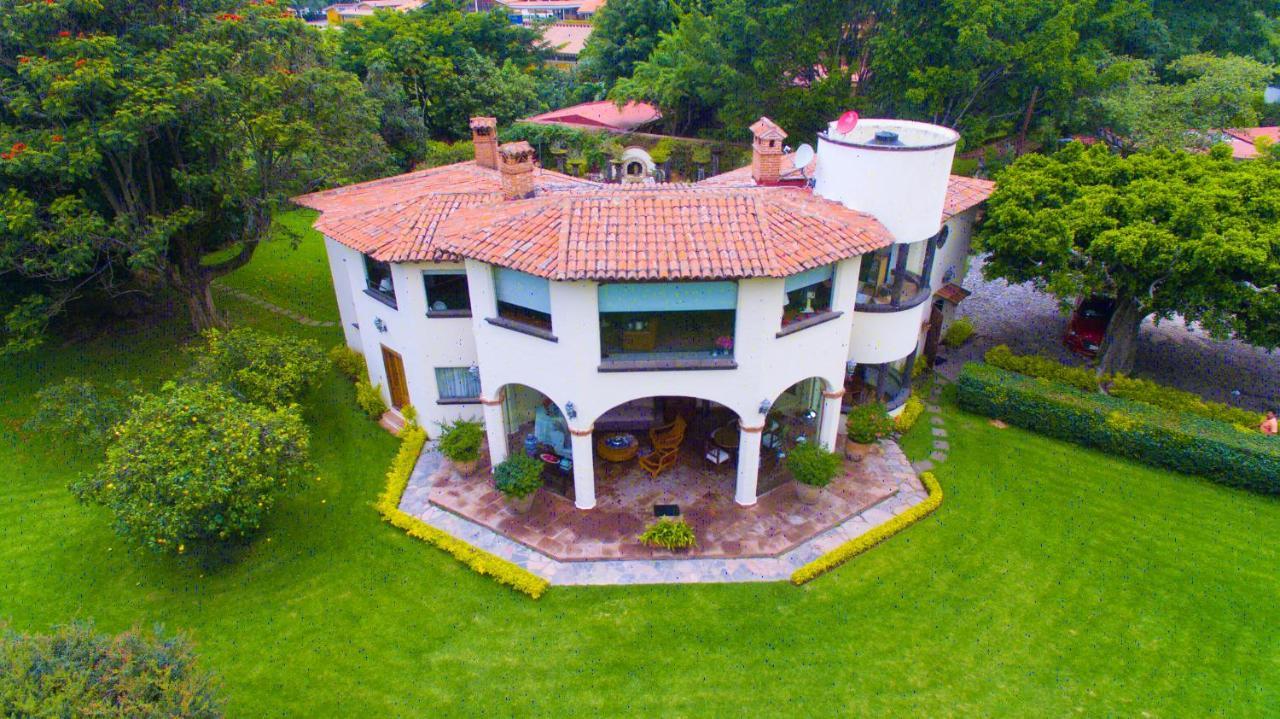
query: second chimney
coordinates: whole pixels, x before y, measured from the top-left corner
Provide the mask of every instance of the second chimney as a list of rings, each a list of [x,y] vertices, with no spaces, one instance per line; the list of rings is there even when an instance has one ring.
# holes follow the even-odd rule
[[[753,137],[752,176],[758,185],[773,185],[779,182],[782,172],[783,141],[788,136],[782,129],[767,117],[762,117],[750,127]]]
[[[471,117],[470,122],[476,164],[490,169],[498,169],[496,125],[497,127],[496,117]]]
[[[501,178],[501,188],[504,199],[509,200],[521,199],[531,197],[534,192],[533,174],[535,150],[527,141],[519,141],[504,144],[498,148]]]

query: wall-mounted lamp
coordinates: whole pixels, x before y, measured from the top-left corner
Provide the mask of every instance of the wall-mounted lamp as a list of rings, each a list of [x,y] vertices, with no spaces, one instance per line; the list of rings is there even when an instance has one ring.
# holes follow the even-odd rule
[[[759,407],[759,412],[763,415],[767,414],[771,406],[771,401],[768,399],[764,399],[761,403]]]
[[[374,321],[374,325],[377,330],[381,333],[385,333],[389,330],[386,324],[380,317],[375,317]]]
[[[846,361],[846,374],[851,374],[855,373],[857,369],[858,363],[853,361]]]
[[[565,404],[565,413],[569,419],[575,419],[578,415],[575,404],[571,400]]]
[[[478,365],[472,364],[467,370],[470,375],[478,378],[480,373],[480,369]]]

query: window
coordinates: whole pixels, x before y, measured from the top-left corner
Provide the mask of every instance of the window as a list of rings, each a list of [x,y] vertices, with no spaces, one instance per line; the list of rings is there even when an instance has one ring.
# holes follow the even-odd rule
[[[863,256],[860,269],[857,302],[861,309],[881,311],[902,306],[913,306],[927,298],[928,290],[922,278],[927,270],[925,266],[932,253],[931,241],[923,241],[909,244],[894,244]]]
[[[950,226],[944,226],[937,236],[935,243],[936,249],[942,249],[945,245],[949,237],[950,231]]]
[[[552,329],[548,280],[526,273],[498,267],[495,271],[495,286],[498,317],[505,322],[494,323],[506,326],[532,328],[548,335]]]
[[[430,270],[423,273],[428,316],[447,317],[452,316],[456,317],[469,316],[471,308],[466,274],[464,270]]]
[[[831,312],[832,305],[834,266],[828,265],[785,278],[784,289],[786,296],[786,303],[783,310],[782,327],[798,322]]]
[[[599,311],[602,360],[732,362],[736,316],[737,286],[736,282],[651,282],[602,284],[599,288]]]
[[[396,307],[396,299],[390,267],[388,263],[374,260],[366,254],[364,259],[367,287],[366,293],[392,307]]]
[[[478,372],[469,367],[448,367],[446,368],[435,368],[438,395],[440,402],[478,402],[481,394],[481,386]]]

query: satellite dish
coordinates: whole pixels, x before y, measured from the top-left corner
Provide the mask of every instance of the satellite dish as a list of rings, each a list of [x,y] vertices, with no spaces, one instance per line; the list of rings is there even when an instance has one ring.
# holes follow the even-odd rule
[[[837,131],[842,134],[846,134],[852,131],[858,123],[859,119],[858,113],[854,110],[850,110],[841,115],[836,124]]]
[[[812,146],[808,144],[801,144],[793,154],[793,163],[796,169],[803,171],[813,160],[815,156],[815,152]]]

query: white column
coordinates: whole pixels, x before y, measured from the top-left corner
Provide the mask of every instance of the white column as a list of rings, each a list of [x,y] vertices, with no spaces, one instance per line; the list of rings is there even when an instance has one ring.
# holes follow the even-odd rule
[[[579,509],[586,510],[594,508],[596,504],[594,474],[594,463],[592,439],[592,430],[589,428],[584,430],[571,429],[571,443],[573,454],[573,464],[575,499],[575,506]]]
[[[835,451],[841,415],[840,413],[843,394],[843,390],[831,392],[826,391],[822,392],[823,400],[821,415],[821,424],[819,432],[819,440],[822,447],[830,451]]]
[[[743,506],[751,506],[756,503],[760,453],[763,425],[756,427],[749,427],[743,426],[740,430],[735,498],[736,503]]]
[[[482,398],[484,421],[492,466],[496,466],[508,457],[507,437],[502,408],[502,400],[501,396],[496,399]]]

